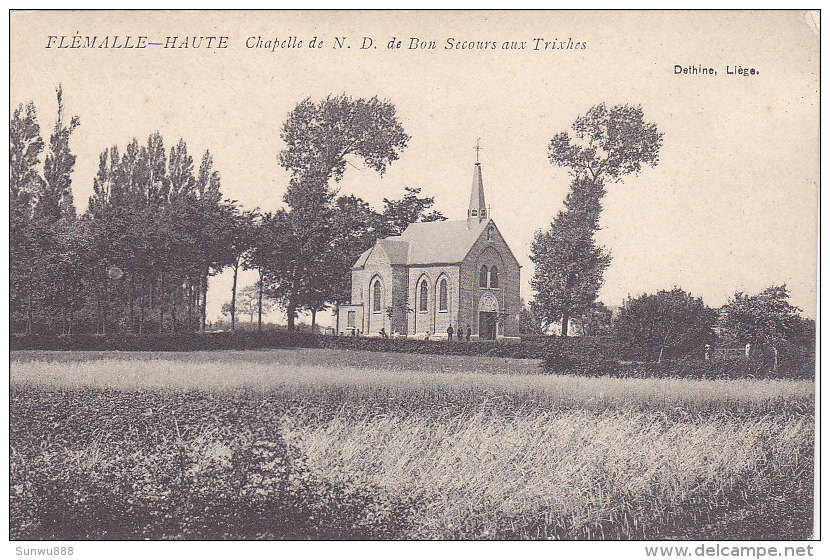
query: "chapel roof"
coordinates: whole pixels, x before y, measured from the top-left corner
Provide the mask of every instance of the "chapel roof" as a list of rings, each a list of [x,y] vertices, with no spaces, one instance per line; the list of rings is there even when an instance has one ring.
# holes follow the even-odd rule
[[[457,263],[463,260],[483,231],[490,220],[477,223],[470,227],[467,220],[452,221],[417,222],[409,225],[401,235],[378,240],[375,246],[362,254],[352,268],[362,268],[372,250],[379,247],[385,252],[391,265],[419,265],[443,263]]]
[[[450,221],[417,222],[409,225],[400,235],[378,240],[374,246],[361,254],[352,268],[357,269],[363,268],[371,253],[377,249],[383,250],[391,265],[422,265],[460,263],[467,255],[484,230],[492,222],[488,218],[480,162],[475,162],[470,200],[466,220]],[[477,159],[480,147],[478,141],[476,145]]]
[[[352,268],[361,268],[365,265],[366,259],[367,261],[369,254],[372,252],[373,246],[362,253],[354,264]]]

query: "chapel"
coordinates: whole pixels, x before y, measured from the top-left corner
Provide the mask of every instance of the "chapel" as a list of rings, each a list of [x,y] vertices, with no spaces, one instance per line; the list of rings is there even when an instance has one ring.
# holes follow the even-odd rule
[[[357,259],[351,270],[351,302],[338,308],[337,331],[344,334],[404,336],[416,338],[447,338],[447,328],[452,325],[454,333],[471,330],[471,339],[488,339],[519,338],[520,286],[520,266],[486,207],[481,163],[475,162],[470,199],[466,220],[412,223],[401,235],[380,239]]]

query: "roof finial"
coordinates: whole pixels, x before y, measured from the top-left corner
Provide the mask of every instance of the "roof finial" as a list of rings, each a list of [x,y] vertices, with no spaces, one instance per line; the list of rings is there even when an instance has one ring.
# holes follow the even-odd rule
[[[480,163],[479,158],[479,153],[483,148],[480,147],[480,138],[477,138],[476,145],[474,148],[476,152],[476,164]]]

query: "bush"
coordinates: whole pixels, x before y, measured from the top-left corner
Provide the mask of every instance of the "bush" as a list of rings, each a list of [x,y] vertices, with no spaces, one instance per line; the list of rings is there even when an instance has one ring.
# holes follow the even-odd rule
[[[550,373],[554,373],[568,371],[576,365],[569,357],[565,350],[564,345],[558,337],[551,337],[547,342],[545,350],[545,356],[543,360],[542,367],[543,371]]]
[[[789,347],[780,352],[778,369],[774,370],[774,355],[769,351],[747,358],[743,356],[720,360],[705,360],[699,354],[672,359],[666,359],[659,363],[655,361],[622,361],[619,357],[625,353],[613,339],[602,337],[559,338],[551,336],[545,346],[545,354],[541,366],[543,372],[570,375],[645,378],[733,379],[744,378],[791,378],[812,379],[815,373],[815,356],[803,348]]]
[[[583,337],[563,338],[554,336],[547,339],[542,366],[543,371],[547,373],[559,373],[588,376],[609,375],[618,375],[621,364],[619,360],[620,352],[619,345],[609,337]]]
[[[627,358],[653,360],[682,357],[702,348],[707,342],[711,342],[714,338],[711,328],[716,319],[716,312],[706,306],[700,298],[696,298],[677,287],[669,291],[661,290],[654,294],[645,294],[635,299],[629,299],[614,322],[612,328],[614,335],[620,343]]]

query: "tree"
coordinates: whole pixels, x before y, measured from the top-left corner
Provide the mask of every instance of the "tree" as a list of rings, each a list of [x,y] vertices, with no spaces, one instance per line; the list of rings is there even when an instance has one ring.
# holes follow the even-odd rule
[[[63,277],[67,269],[56,265],[60,256],[58,246],[64,234],[73,228],[71,223],[59,223],[61,219],[74,220],[75,215],[72,203],[71,178],[75,157],[69,149],[69,137],[79,123],[78,117],[71,117],[69,125],[64,125],[62,90],[57,87],[58,113],[42,175],[40,165],[40,159],[44,146],[34,104],[20,105],[12,114],[10,121],[10,157],[9,162],[10,186],[10,317],[16,324],[25,323],[25,332],[32,332],[36,318],[50,320],[61,315],[63,309],[52,307],[59,304],[58,294],[66,287],[62,282],[74,280]]]
[[[384,207],[382,216],[383,220],[383,228],[380,237],[396,236],[401,234],[410,224],[417,222],[443,221],[447,219],[439,210],[430,210],[434,204],[434,197],[419,197],[421,188],[405,187],[405,193],[402,199],[383,199]]]
[[[676,287],[671,290],[662,290],[654,294],[646,294],[632,300],[627,301],[613,325],[613,334],[631,356],[655,359],[660,363],[666,353],[672,356],[678,356],[701,347],[713,337],[712,328],[716,320],[716,312],[705,306],[702,300]]]
[[[561,336],[567,337],[569,319],[575,314],[585,312],[596,299],[604,272],[610,263],[610,255],[594,242],[606,184],[609,180],[620,181],[626,175],[639,173],[643,166],[656,166],[663,136],[655,125],[644,121],[642,107],[621,105],[609,108],[604,103],[595,106],[573,123],[571,133],[564,131],[554,136],[549,145],[548,157],[553,165],[565,167],[573,179],[565,204],[566,209],[558,214],[547,232],[537,232],[531,250],[531,259],[536,267],[532,283],[535,292],[533,309],[546,324],[561,322]]]
[[[232,228],[231,237],[231,249],[234,258],[232,264],[233,270],[232,293],[230,304],[231,329],[234,331],[236,325],[235,320],[236,314],[238,273],[240,266],[243,266],[246,253],[251,249],[255,242],[255,223],[258,216],[256,211],[253,212],[247,211],[242,213],[234,212],[231,216],[228,226]]]
[[[338,96],[329,96],[317,104],[308,98],[298,104],[288,117],[283,127],[281,137],[287,146],[279,155],[280,165],[291,172],[292,177],[312,181],[315,186],[326,186],[332,178],[337,182],[341,179],[346,169],[348,158],[357,158],[370,168],[383,175],[390,163],[396,161],[409,140],[397,118],[395,106],[391,102],[373,97],[369,99],[355,99],[343,94]]]
[[[742,292],[737,292],[722,309],[718,319],[718,330],[725,343],[732,345],[742,345],[749,344],[761,348],[778,348],[787,343],[809,339],[810,325],[799,314],[800,309],[788,303],[789,293],[786,284],[771,286],[757,295],[748,295]]]
[[[89,225],[88,221],[83,219],[62,219],[55,224],[55,244],[47,264],[55,281],[52,287],[45,296],[45,300],[50,307],[55,310],[53,321],[58,321],[60,334],[72,334],[79,316],[87,308],[91,271],[94,266],[94,256],[91,243],[92,238],[88,231]]]
[[[197,175],[185,141],[181,139],[167,154],[162,136],[154,132],[143,146],[134,138],[122,152],[116,145],[101,153],[87,213],[90,221],[96,259],[93,267],[97,332],[107,332],[108,328],[135,330],[140,334],[153,327],[161,333],[167,324],[172,332],[183,328],[191,331],[204,329],[208,277],[237,261],[236,221],[240,214],[234,202],[222,200],[219,173],[213,169],[213,161],[209,152],[205,152]],[[114,277],[109,272],[115,269],[122,272]]]
[[[10,314],[13,322],[24,321],[26,333],[31,333],[35,292],[34,288],[37,253],[34,241],[33,218],[32,211],[43,181],[40,172],[40,156],[44,147],[35,105],[31,102],[24,106],[20,105],[13,112],[10,121],[10,157],[9,161],[10,183],[9,215],[10,219],[9,233],[10,253],[9,271],[10,277]]]
[[[331,281],[332,264],[339,260],[336,230],[331,224],[336,220],[335,193],[330,184],[341,179],[350,160],[357,160],[383,176],[389,164],[397,159],[409,140],[397,118],[394,105],[374,97],[370,99],[354,99],[345,95],[327,97],[317,104],[308,98],[298,104],[288,116],[282,128],[281,137],[287,146],[278,155],[279,164],[291,173],[291,177],[285,197],[287,208],[285,215],[276,216],[268,227],[293,250],[290,256],[281,250],[282,257],[270,264],[268,274],[270,290],[286,308],[289,329],[293,330],[297,311],[302,308],[311,311],[314,321],[317,311],[338,298],[338,284]]]
[[[80,124],[79,116],[72,116],[67,124],[65,120],[62,89],[60,85],[56,88],[57,106],[57,115],[44,163],[43,177],[36,198],[33,217],[34,223],[33,234],[39,255],[37,267],[38,283],[42,293],[40,299],[46,306],[42,313],[53,326],[58,326],[61,333],[71,330],[73,317],[72,307],[77,301],[77,290],[81,289],[87,269],[79,264],[80,253],[73,259],[68,255],[69,247],[80,248],[84,244],[77,236],[82,235],[76,227],[76,212],[73,199],[71,175],[74,169],[76,157],[70,150],[69,142],[71,135]]]
[[[42,330],[62,334],[84,329],[103,334],[113,331],[145,332],[147,328],[200,330],[204,328],[208,278],[230,265],[238,269],[243,244],[236,225],[241,215],[233,201],[222,200],[220,174],[213,167],[213,157],[206,151],[197,172],[183,139],[167,153],[160,133],[153,133],[144,146],[134,139],[122,150],[115,146],[102,151],[86,213],[78,219],[74,206],[71,178],[76,159],[70,148],[70,136],[79,125],[79,117],[66,118],[61,86],[57,88],[58,115],[49,143],[41,179],[39,164],[43,145],[33,103],[17,108],[10,119],[10,182],[11,318],[16,328],[25,323],[25,331]]]
[[[299,288],[297,284],[299,275],[297,271],[303,264],[297,250],[297,239],[293,236],[289,221],[289,213],[282,208],[276,212],[263,214],[257,229],[256,242],[248,257],[248,266],[259,270],[258,297],[261,302],[264,297],[270,298],[287,311],[289,327],[293,327],[293,321],[296,315]],[[261,309],[260,311],[259,329],[261,329]]]
[[[248,321],[253,324],[256,315],[259,309],[259,289],[258,285],[252,285],[244,288],[238,291],[235,307],[235,311],[237,315],[243,315],[248,317]],[[271,312],[274,303],[267,299],[262,301],[262,309],[264,313]],[[222,313],[231,316],[232,306],[230,301],[224,303],[222,307]]]
[[[603,303],[596,301],[586,310],[582,314],[578,319],[581,329],[582,334],[586,336],[598,336],[610,333],[612,322],[612,311],[606,307]]]
[[[256,284],[258,317],[257,328],[259,333],[262,329],[262,315],[266,308],[265,292],[266,286],[266,274],[269,279],[269,286],[272,278],[276,282],[278,277],[270,272],[278,266],[273,261],[274,254],[279,250],[284,233],[281,222],[283,218],[284,210],[275,214],[269,213],[258,215],[258,219],[252,223],[251,239],[252,243],[248,251],[243,255],[242,267],[247,270],[258,270],[258,279]],[[280,268],[285,263],[279,263]]]
[[[80,124],[79,116],[72,116],[66,125],[64,119],[64,109],[62,97],[62,88],[59,84],[56,90],[58,108],[57,117],[49,144],[49,153],[46,157],[44,168],[44,187],[39,197],[38,203],[41,215],[56,219],[62,216],[75,216],[75,209],[71,186],[71,174],[74,168],[76,157],[69,149],[69,137]]]
[[[44,143],[41,137],[36,108],[33,102],[29,102],[25,107],[21,104],[14,111],[10,120],[10,157],[9,161],[10,183],[10,193],[13,199],[24,199],[28,201],[38,193],[43,180],[39,173],[40,156],[44,148]]]
[[[532,310],[522,298],[521,298],[519,320],[519,328],[520,336],[524,337],[533,336],[538,336],[543,334],[543,328],[541,323]]]
[[[573,177],[585,177],[599,186],[610,180],[620,180],[626,175],[639,173],[644,165],[651,167],[657,166],[659,151],[664,133],[658,132],[656,124],[644,122],[642,107],[638,106],[620,105],[609,108],[603,103],[593,107],[583,116],[578,117],[572,126],[573,135],[563,131],[554,136],[549,145],[549,158],[552,164],[566,168]]]
[[[557,322],[561,325],[560,336],[567,337],[570,318],[585,313],[595,301],[603,281],[603,275],[610,263],[610,256],[603,247],[596,245],[594,234],[598,227],[599,214],[601,209],[596,184],[583,178],[576,178],[572,184],[572,189],[565,200],[565,209],[558,213],[547,231],[537,231],[532,242],[530,258],[535,267],[531,283],[534,294],[532,309],[546,327]]]

